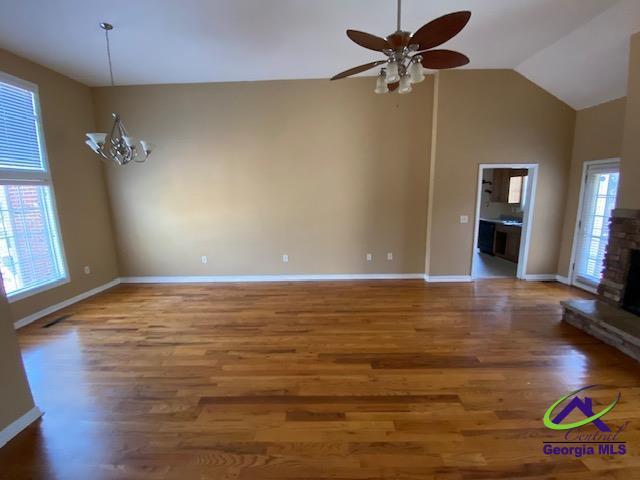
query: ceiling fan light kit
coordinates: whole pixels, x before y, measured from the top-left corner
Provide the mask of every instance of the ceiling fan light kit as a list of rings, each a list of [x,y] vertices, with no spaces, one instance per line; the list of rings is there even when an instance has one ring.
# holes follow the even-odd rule
[[[412,34],[401,29],[401,0],[397,0],[397,31],[385,38],[355,30],[347,30],[347,35],[352,41],[365,48],[383,53],[388,59],[373,62],[349,69],[334,76],[331,80],[342,79],[377,67],[382,66],[376,81],[375,93],[380,94],[396,91],[400,94],[411,93],[413,85],[425,80],[424,68],[435,70],[454,68],[469,64],[469,58],[458,52],[443,49],[433,50],[458,34],[467,24],[472,13],[468,11],[454,12],[438,18],[426,24]]]
[[[99,156],[104,160],[113,162],[119,165],[125,165],[133,161],[140,163],[145,162],[152,152],[152,144],[146,141],[137,139],[128,135],[127,131],[120,117],[117,113],[113,113],[114,123],[109,133],[87,133],[85,143]],[[106,44],[111,86],[114,86],[113,72],[112,68],[109,37],[109,32],[114,28],[111,24],[104,22],[99,25],[105,32]],[[137,148],[139,143],[141,149]]]
[[[378,75],[377,79],[375,91],[376,94],[383,94],[389,92],[389,90],[384,73],[385,72],[382,72]]]

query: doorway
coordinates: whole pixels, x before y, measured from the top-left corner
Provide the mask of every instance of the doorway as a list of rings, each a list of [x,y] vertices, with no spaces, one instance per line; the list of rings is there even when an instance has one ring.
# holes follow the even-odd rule
[[[532,218],[533,208],[537,178],[537,164],[481,164],[479,168],[471,274],[473,279],[494,278],[525,278]]]
[[[595,294],[601,279],[604,259],[609,238],[609,223],[611,212],[615,206],[618,188],[620,163],[618,158],[609,160],[585,162],[583,169],[580,197],[572,252],[571,273],[570,278],[571,284]]]

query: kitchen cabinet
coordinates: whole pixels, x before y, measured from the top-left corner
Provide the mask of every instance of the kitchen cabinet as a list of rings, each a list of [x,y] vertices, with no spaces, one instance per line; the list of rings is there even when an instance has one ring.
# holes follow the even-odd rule
[[[495,227],[495,223],[483,220],[480,220],[479,224],[478,239],[478,249],[482,252],[490,255],[494,255],[494,243]]]
[[[519,259],[519,254],[521,235],[521,227],[517,226],[498,224],[496,223],[494,241],[494,253],[495,255],[510,261],[517,263]]]
[[[492,202],[501,203],[508,203],[510,181],[511,177],[524,176],[528,175],[528,169],[511,169],[505,168],[503,169],[499,168],[493,170],[493,174],[491,199]]]

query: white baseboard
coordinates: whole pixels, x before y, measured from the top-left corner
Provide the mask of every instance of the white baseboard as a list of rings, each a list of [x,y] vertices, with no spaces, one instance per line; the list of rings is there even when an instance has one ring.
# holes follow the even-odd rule
[[[436,283],[440,283],[467,282],[471,282],[473,278],[469,275],[426,275],[425,273],[424,278],[425,282]]]
[[[570,279],[567,277],[559,275],[556,275],[556,281],[563,284],[568,285],[570,285]]]
[[[0,433],[0,448],[2,447],[33,422],[42,416],[43,412],[35,405],[33,408],[3,429]]]
[[[305,275],[243,275],[237,276],[233,275],[209,276],[151,276],[123,277],[120,279],[121,283],[214,283],[230,283],[253,282],[289,282],[322,281],[363,280],[417,279],[422,279],[424,274],[418,273],[412,274],[327,274]]]
[[[25,326],[41,318],[64,308],[115,286],[120,283],[120,279],[116,278],[110,282],[85,292],[59,303],[46,308],[14,322],[14,328],[17,329]]]
[[[525,275],[524,280],[529,281],[557,281],[557,275],[555,274],[529,274]]]

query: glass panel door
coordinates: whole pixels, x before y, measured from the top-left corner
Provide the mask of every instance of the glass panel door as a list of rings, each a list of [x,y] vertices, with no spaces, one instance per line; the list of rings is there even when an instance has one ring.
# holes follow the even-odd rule
[[[603,264],[609,237],[609,223],[611,212],[615,206],[619,177],[619,161],[595,164],[588,167],[586,174],[581,216],[578,227],[578,246],[576,254],[573,277],[574,283],[582,284],[591,288],[597,287],[602,277]]]

